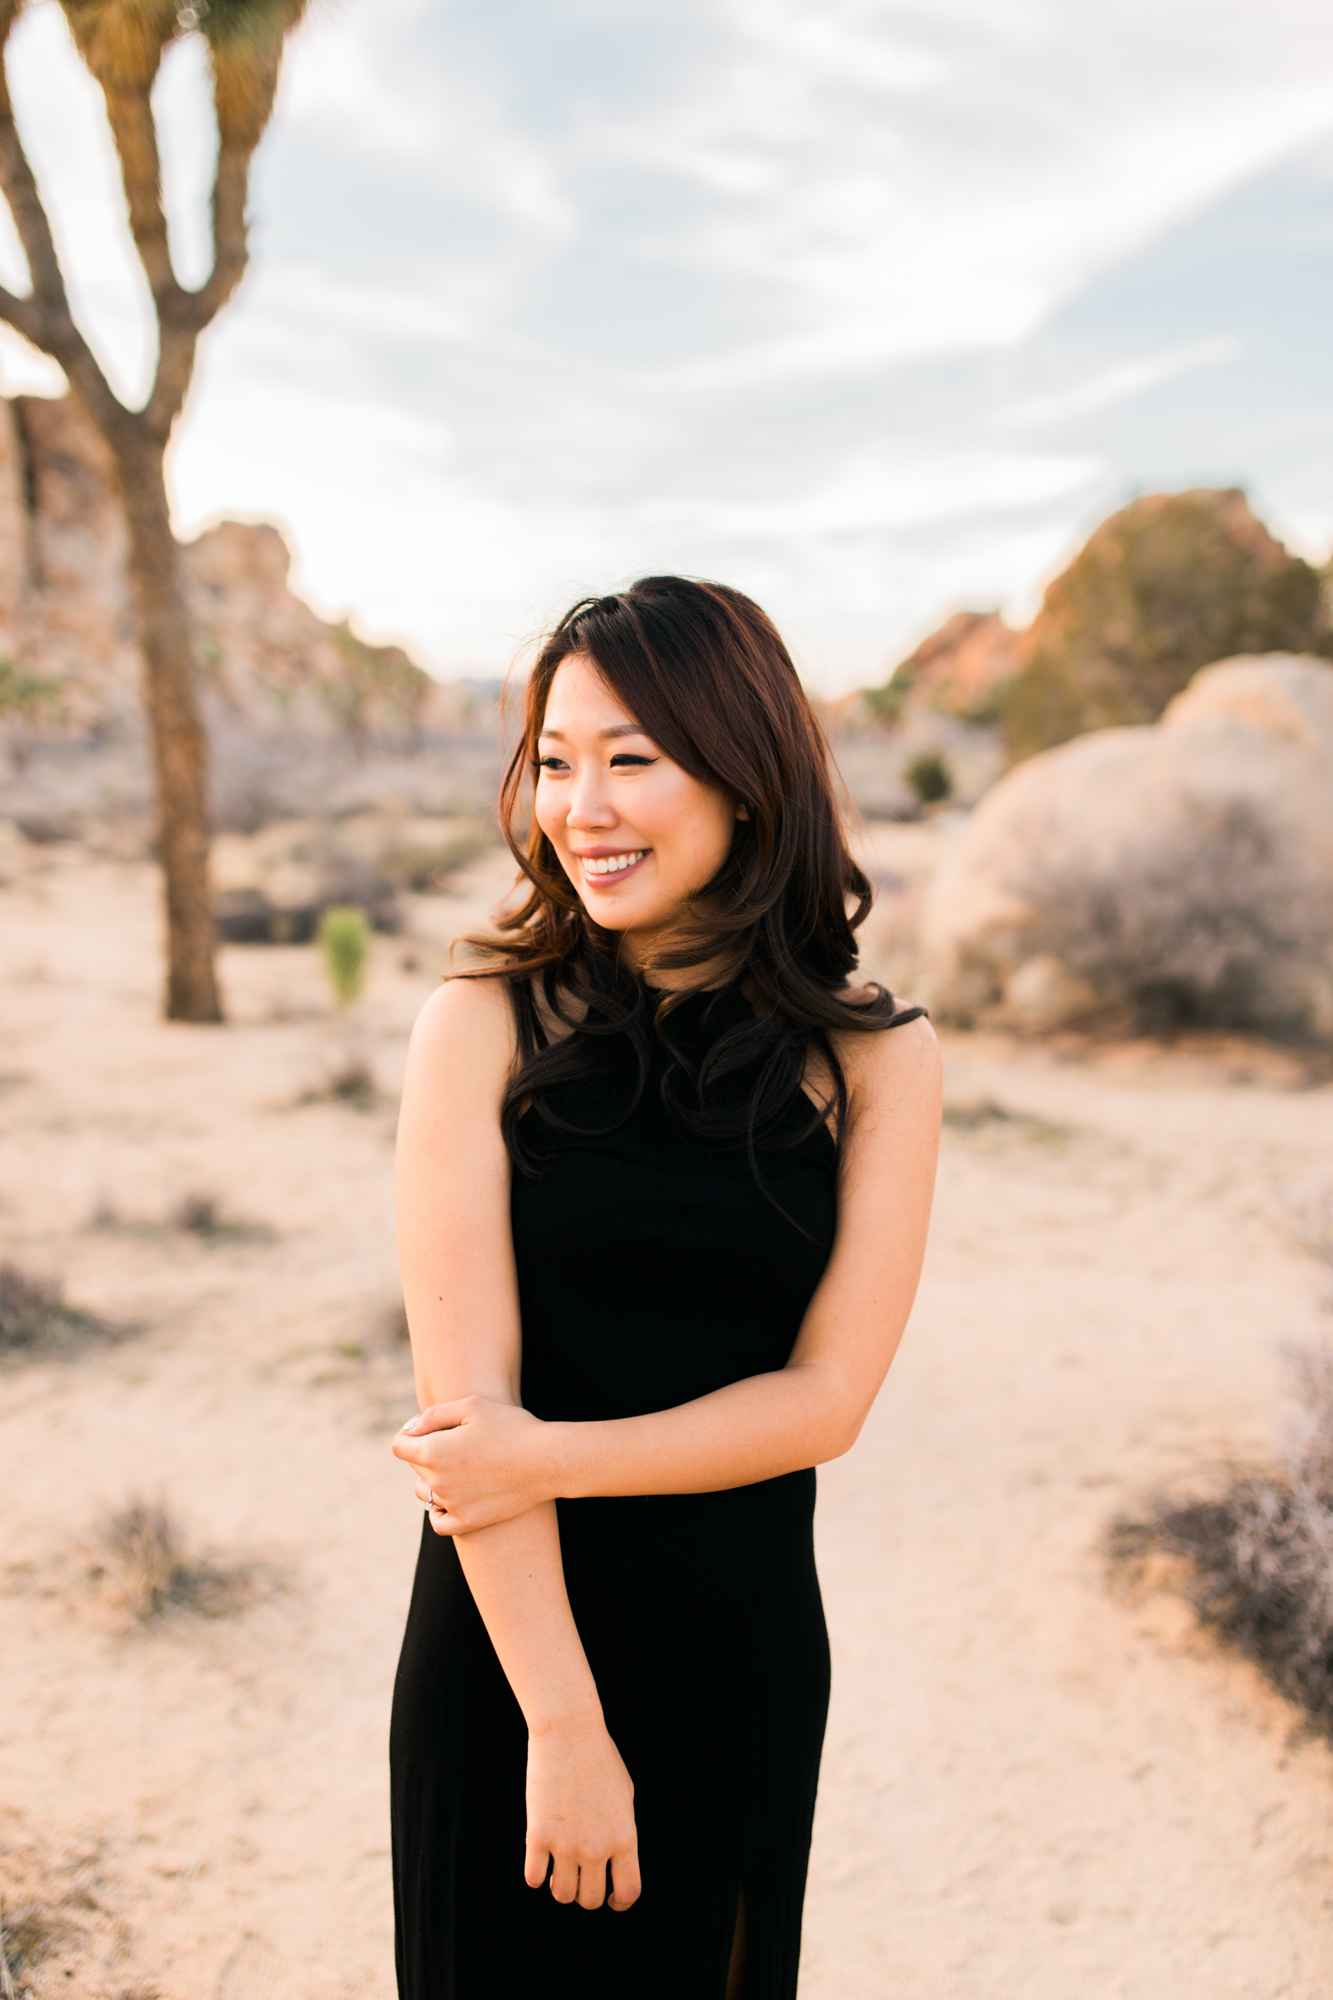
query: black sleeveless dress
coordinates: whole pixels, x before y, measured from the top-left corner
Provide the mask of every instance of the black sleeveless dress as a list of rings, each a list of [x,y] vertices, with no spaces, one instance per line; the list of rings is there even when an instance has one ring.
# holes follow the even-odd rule
[[[634,1782],[643,1894],[628,1913],[563,1906],[524,1883],[526,1728],[449,1542],[425,1526],[395,1691],[391,1736],[392,1815],[399,1994],[414,2000],[723,2000],[740,1890],[747,1914],[747,2000],[794,2000],[804,1888],[829,1685],[828,1647],[813,1551],[814,1470],[704,1495],[560,1500],[557,1509],[568,1594],[611,1732]],[[524,1406],[546,1420],[616,1419],[677,1406],[736,1380],[783,1367],[829,1254],[835,1221],[835,1145],[824,1127],[792,1149],[761,1153],[762,1190],[743,1150],[705,1151],[667,1117],[659,1089],[668,1054],[656,1037],[653,1066],[637,1111],[615,1131],[597,1136],[538,1133],[552,1158],[542,1179],[513,1175],[512,1220],[522,1315]],[[670,1038],[694,1057],[744,1002],[693,999],[670,1015]],[[805,1098],[791,1105],[792,1132],[809,1117]]]

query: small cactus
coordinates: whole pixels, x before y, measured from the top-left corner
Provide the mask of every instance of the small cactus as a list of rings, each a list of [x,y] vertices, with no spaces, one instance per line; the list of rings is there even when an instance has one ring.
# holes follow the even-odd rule
[[[370,939],[370,926],[364,911],[358,906],[346,905],[327,908],[320,918],[318,935],[337,1008],[343,1012],[352,1005],[361,991],[368,966]]]

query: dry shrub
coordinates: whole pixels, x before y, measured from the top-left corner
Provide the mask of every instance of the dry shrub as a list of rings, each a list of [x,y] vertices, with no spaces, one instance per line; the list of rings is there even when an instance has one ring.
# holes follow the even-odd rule
[[[944,1107],[941,1120],[947,1130],[971,1134],[999,1132],[1045,1143],[1063,1143],[1071,1137],[1071,1128],[1048,1121],[1033,1114],[1009,1108],[989,1096],[969,1100],[948,1102]]]
[[[209,1190],[197,1189],[185,1192],[171,1213],[170,1222],[177,1229],[209,1243],[225,1239],[266,1242],[272,1240],[275,1231],[266,1223],[241,1219],[229,1214],[220,1198]]]
[[[176,1227],[183,1231],[203,1237],[212,1237],[220,1233],[224,1227],[219,1203],[215,1195],[199,1190],[186,1192],[177,1205],[173,1217]]]
[[[447,892],[451,888],[454,877],[487,851],[487,842],[479,829],[434,842],[405,841],[389,848],[380,858],[380,866],[387,879],[396,886],[424,894]]]
[[[65,1943],[69,1936],[68,1928],[49,1912],[36,1905],[22,1908],[10,1915],[0,1904],[0,1992],[5,2000],[18,2000],[22,1980],[27,1991],[27,1976],[38,1968],[43,1957],[56,1945]]]
[[[300,1105],[327,1102],[343,1103],[359,1111],[369,1111],[380,1101],[380,1093],[373,1069],[368,1061],[357,1053],[349,1052],[329,1070],[322,1083],[303,1092],[296,1101]]]
[[[325,1095],[333,1100],[350,1104],[355,1108],[366,1109],[372,1107],[378,1096],[378,1089],[372,1068],[364,1058],[353,1055],[330,1074]]]
[[[1131,858],[1109,856],[1099,866],[1080,859],[1037,858],[1014,888],[1035,911],[1031,950],[1052,955],[1112,1005],[1126,1009],[1135,1029],[1154,1033],[1184,1025],[1297,1033],[1307,1000],[1297,981],[1283,970],[1321,963],[1333,925],[1333,883],[1305,878],[1267,819],[1249,802],[1197,800],[1174,836],[1158,839]]]
[[[1130,1584],[1172,1588],[1187,1598],[1204,1626],[1256,1663],[1275,1687],[1303,1711],[1313,1727],[1333,1741],[1333,1348],[1325,1343],[1289,1356],[1296,1389],[1284,1450],[1272,1469],[1236,1468],[1218,1493],[1203,1497],[1156,1496],[1141,1515],[1116,1519],[1108,1533],[1111,1569]]]
[[[124,1337],[134,1329],[66,1303],[58,1280],[28,1274],[12,1260],[0,1261],[0,1359],[46,1359],[98,1341],[113,1341]]]
[[[148,1623],[171,1611],[186,1611],[213,1618],[241,1609],[254,1596],[256,1572],[253,1566],[223,1566],[189,1549],[180,1524],[165,1500],[132,1496],[105,1520],[98,1535],[102,1561],[93,1571],[111,1601],[141,1623]]]
[[[62,1851],[49,1841],[28,1833],[3,1841],[0,1864],[8,1888],[0,1915],[0,1993],[4,2000],[32,2000],[62,1992],[96,1996],[96,2000],[164,2000],[157,1985],[134,1977],[128,1958],[133,1948],[121,1913],[127,1900],[119,1885],[108,1880],[101,1842],[82,1841],[73,1851]]]

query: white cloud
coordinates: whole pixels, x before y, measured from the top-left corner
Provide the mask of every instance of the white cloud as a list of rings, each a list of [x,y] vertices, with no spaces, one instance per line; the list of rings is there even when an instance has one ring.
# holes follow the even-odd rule
[[[999,407],[990,414],[990,426],[997,430],[1029,430],[1109,407],[1189,373],[1233,360],[1241,349],[1236,336],[1222,335],[1205,340],[1186,343],[1153,356],[1112,365],[1069,387]]]

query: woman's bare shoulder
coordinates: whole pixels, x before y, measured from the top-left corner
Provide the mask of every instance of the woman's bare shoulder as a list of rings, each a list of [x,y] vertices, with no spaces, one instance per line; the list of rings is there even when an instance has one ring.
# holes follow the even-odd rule
[[[504,1076],[512,1061],[516,1040],[514,1013],[506,983],[503,979],[457,977],[446,981],[430,995],[420,1011],[412,1035],[412,1058],[449,1069],[464,1068],[487,1075]]]
[[[918,1098],[927,1106],[939,1096],[942,1063],[937,1037],[927,1017],[923,1013],[872,1032],[845,1030],[837,1037],[839,1058],[845,1070],[852,1107],[863,1107],[879,1102],[902,1102],[905,1097]],[[868,1005],[878,995],[875,988],[850,989],[845,996],[852,1004]],[[899,1002],[899,1014],[910,1014],[910,1003]]]

